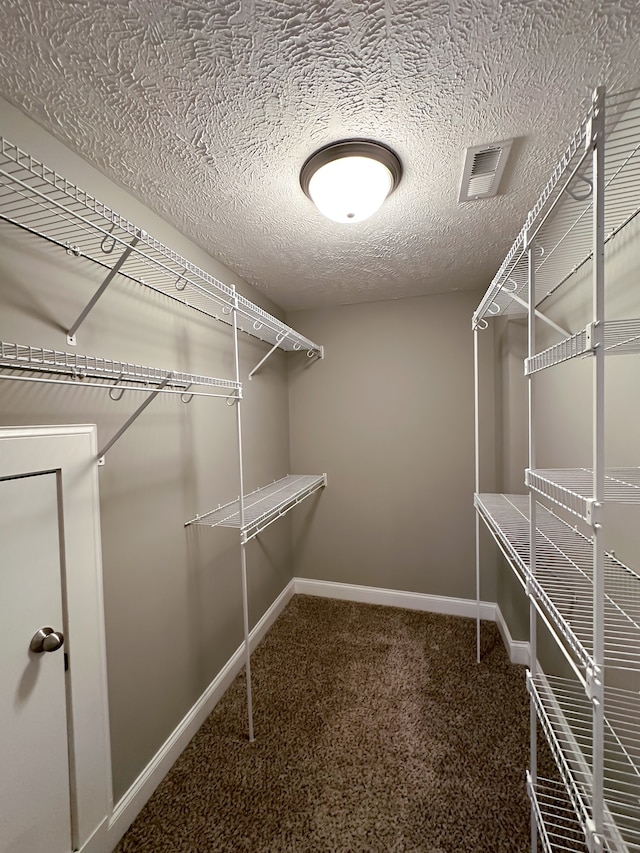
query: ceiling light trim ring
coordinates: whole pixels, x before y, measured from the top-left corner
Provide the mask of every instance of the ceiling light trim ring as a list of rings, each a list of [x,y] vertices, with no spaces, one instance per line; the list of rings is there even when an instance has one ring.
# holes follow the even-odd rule
[[[402,176],[402,165],[400,159],[392,149],[382,143],[365,139],[348,139],[329,144],[314,152],[303,164],[300,174],[300,184],[305,194],[312,200],[309,191],[309,184],[314,174],[325,165],[335,160],[347,157],[363,157],[375,160],[383,164],[388,170],[392,178],[392,184],[389,194],[393,192],[399,183]]]

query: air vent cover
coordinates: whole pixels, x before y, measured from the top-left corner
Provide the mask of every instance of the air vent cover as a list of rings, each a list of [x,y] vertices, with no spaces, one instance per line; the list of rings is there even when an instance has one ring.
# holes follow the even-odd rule
[[[510,152],[514,140],[510,139],[499,142],[472,147],[466,150],[463,172],[459,197],[460,202],[472,201],[497,195],[499,186]]]

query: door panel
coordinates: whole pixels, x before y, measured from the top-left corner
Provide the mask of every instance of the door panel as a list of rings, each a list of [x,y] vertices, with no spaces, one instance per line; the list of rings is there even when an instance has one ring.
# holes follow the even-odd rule
[[[63,632],[62,578],[59,534],[57,481],[55,472],[28,477],[0,480],[0,624],[3,629],[0,653],[0,852],[12,853],[69,853],[71,846],[70,800],[64,659],[64,649],[36,654],[28,648],[37,629],[47,626]]]

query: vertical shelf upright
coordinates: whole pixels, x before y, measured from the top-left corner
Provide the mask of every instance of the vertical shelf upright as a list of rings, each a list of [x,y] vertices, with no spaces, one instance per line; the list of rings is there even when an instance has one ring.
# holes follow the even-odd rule
[[[250,743],[254,741],[251,672],[249,630],[248,595],[246,552],[246,543],[241,540],[241,574],[244,648],[245,654],[246,689],[247,701],[248,733]],[[238,500],[240,529],[244,529],[245,525],[244,482],[241,405],[241,398],[239,394],[235,402],[238,451],[239,496]],[[234,364],[236,381],[240,383],[240,366],[238,340],[238,304],[237,297],[234,291],[233,309]]]
[[[640,467],[607,468],[605,454],[605,360],[608,356],[640,353],[640,318],[632,317],[609,318],[605,313],[606,246],[629,226],[640,212],[640,90],[608,95],[599,87],[585,116],[473,316],[476,387],[476,578],[479,599],[479,522],[483,520],[529,600],[530,664],[527,677],[531,711],[531,755],[527,781],[532,817],[531,850],[552,853],[567,850],[614,853],[640,851],[640,575],[605,546],[606,504],[640,504]],[[523,476],[527,495],[492,495],[479,493],[478,338],[492,316],[526,317],[528,345],[524,366],[529,407],[528,462]],[[578,358],[591,358],[592,423],[583,426],[591,435],[590,465],[583,468],[541,469],[536,423],[539,373]],[[590,320],[576,331],[567,331],[552,315],[568,289],[574,295],[563,304],[586,312],[574,285],[588,282],[591,293]],[[551,674],[538,662],[538,624],[546,626],[565,664],[561,675]],[[544,734],[556,764],[557,779],[544,779],[538,774],[538,730]],[[539,340],[552,337],[560,339],[539,350]],[[640,561],[640,541],[631,554]]]

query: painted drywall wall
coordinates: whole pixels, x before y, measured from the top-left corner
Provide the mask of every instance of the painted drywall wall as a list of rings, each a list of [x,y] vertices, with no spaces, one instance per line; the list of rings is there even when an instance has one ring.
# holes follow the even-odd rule
[[[222,399],[195,398],[185,405],[176,396],[159,396],[110,450],[100,474],[100,490],[114,794],[119,799],[242,641],[241,592],[238,532],[183,527],[195,515],[238,496],[238,468],[234,409]],[[77,333],[77,352],[224,378],[233,378],[232,334],[229,327],[191,311],[121,278],[115,279]],[[73,322],[106,274],[102,269],[3,223],[0,227],[0,336],[2,340],[66,350],[66,329]],[[240,350],[245,396],[243,411],[246,490],[253,489],[287,473],[289,449],[286,359],[306,357],[276,353],[250,383],[246,375],[267,351],[267,345],[241,335]],[[0,132],[229,285],[233,284],[275,314],[274,306],[11,107],[0,100]],[[99,441],[106,443],[145,397],[128,391],[119,402],[110,401],[107,391],[19,382],[0,382],[0,424],[97,423]],[[253,626],[292,576],[289,521],[285,518],[248,546],[250,621]]]
[[[298,576],[462,598],[475,598],[473,339],[470,319],[480,295],[467,292],[293,313],[287,319],[308,336],[322,340],[326,348],[326,359],[307,368],[290,365],[291,471],[327,472],[329,488],[297,510],[293,528],[295,570]],[[493,372],[484,371],[483,489],[492,490],[495,470],[493,427]],[[481,596],[495,601],[495,574],[487,559]],[[492,349],[492,332],[481,340],[483,351]]]
[[[528,458],[528,394],[523,365],[527,352],[527,320],[498,318],[489,324],[494,330],[494,350],[489,361],[481,365],[482,370],[495,370],[496,428],[496,450],[497,492],[507,494],[525,494],[524,474]],[[498,604],[514,640],[529,640],[529,608],[527,599],[522,587],[504,558],[500,555],[498,562],[496,590]]]

